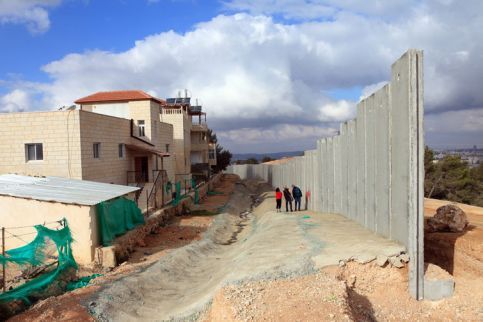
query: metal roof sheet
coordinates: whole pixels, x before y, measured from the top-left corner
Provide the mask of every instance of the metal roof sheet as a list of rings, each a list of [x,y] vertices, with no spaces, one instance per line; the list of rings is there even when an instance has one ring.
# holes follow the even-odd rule
[[[63,203],[69,204],[86,205],[91,206],[107,200],[122,196],[140,189],[136,187],[102,183],[97,182],[57,177],[35,177],[12,174],[0,175],[0,195],[31,199]]]

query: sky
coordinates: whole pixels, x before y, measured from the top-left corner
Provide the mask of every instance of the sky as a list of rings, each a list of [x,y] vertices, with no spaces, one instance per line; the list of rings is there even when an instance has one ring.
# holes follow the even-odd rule
[[[236,153],[264,153],[313,149],[317,138],[334,135],[342,122],[354,118],[358,101],[383,86],[390,77],[391,64],[410,48],[424,50],[425,142],[433,148],[483,146],[483,1],[421,0],[160,0],[0,0],[0,112],[51,110],[70,105],[77,99],[98,91],[140,89],[161,98],[170,97],[185,89],[203,105],[209,125],[217,134],[220,144]]]

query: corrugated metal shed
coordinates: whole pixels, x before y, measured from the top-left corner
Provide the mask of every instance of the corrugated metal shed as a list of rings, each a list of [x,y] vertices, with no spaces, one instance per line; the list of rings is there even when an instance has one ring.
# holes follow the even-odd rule
[[[107,200],[122,196],[140,189],[136,187],[111,184],[101,183],[90,181],[63,178],[59,177],[34,177],[11,174],[0,175],[0,195],[54,202],[91,206]]]

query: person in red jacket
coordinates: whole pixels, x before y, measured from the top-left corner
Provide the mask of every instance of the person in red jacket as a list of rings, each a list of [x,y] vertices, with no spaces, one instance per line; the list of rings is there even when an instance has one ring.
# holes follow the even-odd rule
[[[279,188],[277,187],[275,191],[276,203],[276,210],[277,212],[281,212],[282,196],[283,195]]]

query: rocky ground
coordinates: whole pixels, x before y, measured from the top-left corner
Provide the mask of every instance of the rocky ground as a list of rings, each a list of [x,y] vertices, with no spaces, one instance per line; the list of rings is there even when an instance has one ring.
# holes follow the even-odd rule
[[[413,300],[407,293],[407,267],[397,268],[388,263],[381,267],[375,260],[365,264],[350,261],[314,269],[301,268],[302,274],[264,275],[260,278],[248,278],[234,283],[224,282],[213,291],[212,301],[200,315],[192,315],[191,319],[206,321],[396,321],[406,320],[423,321],[483,321],[483,208],[461,206],[467,213],[470,224],[469,229],[462,233],[432,233],[425,236],[427,262],[439,265],[455,276],[455,293],[452,298],[434,302]],[[95,294],[115,294],[104,291],[108,286],[121,284],[131,276],[138,276],[158,262],[173,257],[173,253],[202,241],[213,225],[214,216],[209,216],[225,205],[237,185],[234,176],[225,176],[216,190],[225,194],[209,196],[191,216],[178,217],[169,225],[148,236],[143,244],[138,247],[129,260],[114,270],[95,280],[93,285],[38,303],[28,311],[13,318],[12,321],[88,321],[93,319],[89,311],[89,304],[98,305]],[[321,225],[317,227],[316,213],[307,213],[291,219],[265,216],[252,227],[243,222],[238,226],[233,226],[230,234],[220,234],[218,242],[234,249],[233,257],[214,257],[213,273],[220,266],[226,267],[222,276],[248,275],[246,261],[236,256],[236,252],[246,254],[252,268],[264,265],[263,258],[268,257],[284,263],[278,256],[283,254],[262,246],[277,236],[278,227],[292,226],[292,234],[301,240],[280,247],[315,255],[314,250],[324,254],[324,247],[332,255],[330,245],[316,242],[310,233],[328,234]],[[241,248],[230,243],[243,242],[258,230],[267,228],[267,236],[253,239],[253,245],[246,245]],[[440,201],[426,200],[426,215],[432,215],[440,205]],[[254,212],[264,213],[271,210],[271,203],[262,203]],[[188,287],[186,293],[181,295],[179,302],[197,294]],[[257,192],[250,183],[244,183],[247,194],[252,196]],[[448,274],[430,265],[431,274]],[[147,320],[160,320],[159,315],[148,315]],[[287,239],[287,234],[278,234],[280,240]],[[250,252],[265,254],[259,258]],[[158,296],[159,306],[165,300]],[[234,209],[241,209],[235,200]],[[348,245],[342,244],[350,255]],[[196,265],[191,268],[192,272],[198,269]],[[302,219],[309,214],[312,218]],[[331,238],[338,237],[334,232]],[[298,262],[306,261],[301,257]],[[326,217],[331,220],[337,217]]]

